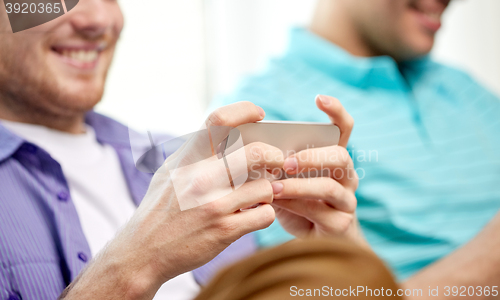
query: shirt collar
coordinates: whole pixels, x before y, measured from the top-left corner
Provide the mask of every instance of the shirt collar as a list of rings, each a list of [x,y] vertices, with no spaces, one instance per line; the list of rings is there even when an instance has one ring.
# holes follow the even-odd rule
[[[129,128],[126,126],[110,118],[92,111],[91,111],[86,114],[85,122],[89,125],[92,126],[94,130],[96,135],[96,139],[101,143],[105,144],[109,144],[114,147],[130,147],[129,134]]]
[[[388,89],[403,89],[406,85],[405,81],[401,74],[398,64],[394,59],[388,56],[368,57],[360,57],[354,56],[343,49],[325,39],[318,36],[304,28],[295,28],[291,30],[289,46],[285,58],[294,60],[299,59],[314,68],[349,85],[360,87],[375,86]],[[411,62],[406,62],[405,65],[421,64],[427,61],[429,57],[425,57]]]
[[[86,123],[91,126],[94,130],[98,141],[105,144],[109,144],[114,147],[123,147],[130,148],[129,135],[129,131],[128,127],[116,121],[92,111],[86,114]],[[24,142],[25,144],[25,140],[9,130],[0,123],[0,162],[13,155]]]
[[[12,155],[12,154],[16,152],[19,147],[24,143],[24,140],[20,137],[16,135],[6,128],[1,124],[0,125],[0,162],[1,162]]]

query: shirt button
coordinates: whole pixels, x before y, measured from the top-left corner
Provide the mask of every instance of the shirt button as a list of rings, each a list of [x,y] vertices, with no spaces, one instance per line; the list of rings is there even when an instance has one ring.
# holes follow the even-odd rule
[[[65,191],[60,191],[57,195],[58,200],[64,202],[66,202],[68,200],[69,196],[69,194]]]
[[[37,147],[34,145],[25,143],[24,145],[23,143],[23,149],[32,154],[36,154],[37,150]]]
[[[13,292],[11,293],[10,293],[8,298],[6,299],[9,300],[22,300],[22,299],[21,295],[17,292]]]
[[[86,262],[87,262],[88,258],[87,257],[83,252],[79,252],[78,255],[78,257],[81,261]]]

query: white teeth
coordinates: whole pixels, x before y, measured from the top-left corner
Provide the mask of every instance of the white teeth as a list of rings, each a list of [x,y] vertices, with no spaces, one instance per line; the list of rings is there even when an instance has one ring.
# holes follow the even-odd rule
[[[98,57],[98,51],[96,50],[62,50],[61,55],[81,62],[91,62],[95,61]]]
[[[98,52],[96,51],[89,51],[87,57],[87,58],[89,61],[93,61],[97,59],[98,56]]]

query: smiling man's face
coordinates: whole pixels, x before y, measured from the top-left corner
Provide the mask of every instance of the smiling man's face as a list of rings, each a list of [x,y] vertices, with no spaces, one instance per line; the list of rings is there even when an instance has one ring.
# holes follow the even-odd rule
[[[443,13],[451,0],[342,0],[357,30],[368,44],[380,54],[389,55],[399,60],[409,59],[424,55],[430,52],[434,43],[435,36],[441,25],[441,18]]]
[[[15,34],[11,31],[3,0],[0,0],[0,103],[14,111],[35,109],[39,112],[55,116],[70,117],[74,114],[82,114],[96,105],[102,97],[107,73],[113,57],[116,44],[123,27],[123,15],[116,0],[83,0],[72,10],[63,16],[47,23]]]

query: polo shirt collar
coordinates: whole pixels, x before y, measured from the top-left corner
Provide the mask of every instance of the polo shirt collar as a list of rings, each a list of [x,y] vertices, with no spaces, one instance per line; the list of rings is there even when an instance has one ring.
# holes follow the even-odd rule
[[[361,88],[371,86],[388,89],[406,89],[406,83],[402,75],[397,62],[392,58],[388,56],[368,57],[360,57],[354,56],[331,42],[318,36],[304,28],[292,28],[290,35],[290,40],[287,52],[285,58],[294,60],[299,59],[314,68],[349,85]],[[414,62],[420,63],[428,59],[425,57]],[[408,62],[404,64],[410,64],[413,62]]]

